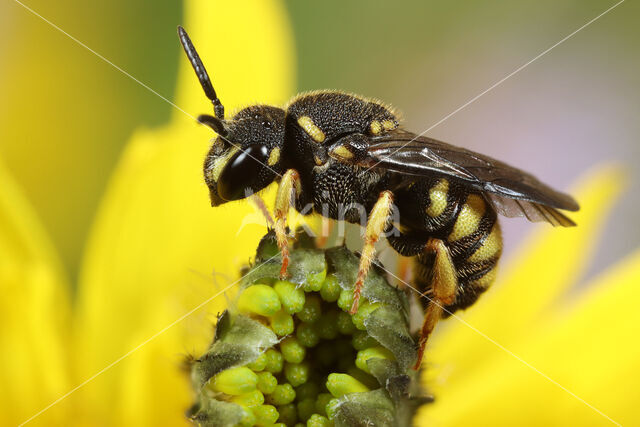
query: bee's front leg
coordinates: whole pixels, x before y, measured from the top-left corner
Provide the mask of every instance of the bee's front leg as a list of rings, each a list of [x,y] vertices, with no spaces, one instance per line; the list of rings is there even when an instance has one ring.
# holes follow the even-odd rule
[[[289,262],[289,255],[287,229],[287,216],[292,203],[300,196],[302,188],[300,182],[299,173],[293,169],[289,169],[283,176],[279,184],[275,204],[275,224],[274,228],[276,235],[277,243],[282,255],[282,263],[280,275],[283,280],[287,277],[287,270]]]
[[[379,239],[380,235],[385,231],[392,211],[393,199],[393,194],[389,191],[382,191],[368,218],[365,233],[365,240],[360,259],[359,268],[353,294],[353,302],[349,313],[354,314],[358,311],[359,301],[365,279],[374,257],[375,253],[375,244]]]
[[[458,288],[457,273],[452,261],[449,250],[442,240],[431,238],[425,246],[425,252],[430,253],[435,255],[433,266],[431,273],[430,290],[431,291],[423,322],[418,344],[418,358],[414,367],[416,370],[420,367],[424,353],[426,343],[435,326],[442,316],[445,307],[454,303],[456,298]]]

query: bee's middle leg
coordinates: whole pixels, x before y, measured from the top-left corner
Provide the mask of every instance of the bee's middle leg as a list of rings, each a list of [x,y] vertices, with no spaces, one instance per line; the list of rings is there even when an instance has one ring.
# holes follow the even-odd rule
[[[365,279],[374,257],[375,253],[375,244],[379,239],[380,235],[385,231],[390,217],[393,203],[393,194],[389,191],[382,191],[368,218],[365,233],[365,240],[360,259],[359,268],[353,294],[353,302],[349,313],[354,314],[358,309],[359,301]]]
[[[287,270],[289,262],[289,254],[287,230],[287,219],[288,213],[293,201],[301,194],[301,187],[299,173],[294,169],[288,169],[282,177],[277,190],[274,212],[275,218],[275,224],[274,228],[276,235],[277,243],[282,255],[282,264],[280,273],[281,279],[287,278]]]

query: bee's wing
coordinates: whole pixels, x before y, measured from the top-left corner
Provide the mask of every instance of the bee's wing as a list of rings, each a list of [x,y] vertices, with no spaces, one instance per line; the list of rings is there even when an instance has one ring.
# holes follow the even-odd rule
[[[576,224],[557,210],[577,211],[579,207],[575,200],[569,195],[556,191],[528,173],[487,156],[426,137],[402,130],[397,130],[387,134],[370,138],[367,158],[361,162],[362,166],[387,169],[404,174],[418,176],[428,176],[439,175],[453,179],[479,191],[484,192],[487,199],[495,207],[498,212],[508,217],[523,216],[532,221],[547,221],[553,225],[572,226]]]

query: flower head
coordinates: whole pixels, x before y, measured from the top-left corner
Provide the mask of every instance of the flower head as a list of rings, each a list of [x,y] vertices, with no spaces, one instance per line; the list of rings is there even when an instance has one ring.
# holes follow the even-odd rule
[[[358,258],[343,246],[322,251],[314,248],[298,248],[291,253],[290,280],[279,280],[281,258],[278,254],[274,236],[271,231],[259,245],[255,264],[242,278],[242,288],[234,304],[218,317],[214,341],[203,355],[192,361],[191,376],[198,400],[190,411],[192,419],[204,425],[263,425],[279,422],[288,426],[304,421],[310,425],[410,425],[414,411],[423,398],[418,382],[418,373],[411,369],[417,357],[416,346],[409,332],[409,306],[404,293],[388,284],[378,272],[372,271],[364,285],[365,300],[354,315],[349,314],[358,266]]]

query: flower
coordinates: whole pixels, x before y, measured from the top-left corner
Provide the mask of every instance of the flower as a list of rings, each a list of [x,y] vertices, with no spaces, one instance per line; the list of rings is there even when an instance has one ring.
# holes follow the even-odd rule
[[[113,175],[89,237],[75,296],[37,213],[24,198],[19,188],[0,163],[0,322],[1,326],[0,415],[6,425],[29,421],[46,425],[186,425],[185,411],[192,399],[189,382],[178,367],[186,354],[203,354],[212,335],[213,314],[226,307],[221,285],[232,286],[239,267],[247,261],[264,229],[249,226],[235,236],[249,207],[241,203],[210,209],[200,171],[209,132],[176,110],[168,126],[135,134]],[[471,310],[443,323],[428,350],[424,383],[437,397],[418,414],[419,425],[581,423],[596,424],[606,420],[593,407],[621,423],[637,423],[635,382],[640,366],[634,332],[640,316],[633,305],[638,298],[640,253],[631,256],[587,286],[573,288],[585,270],[619,186],[617,172],[607,169],[594,172],[577,193],[584,209],[575,217],[580,226],[573,230],[536,229],[534,239],[524,245],[493,288]],[[280,1],[253,2],[251,9],[231,2],[193,0],[187,3],[185,23],[213,77],[217,91],[229,109],[250,102],[284,103],[293,92],[293,58],[289,25]],[[181,60],[176,105],[195,114],[210,108],[186,60]],[[212,287],[211,270],[217,287]]]

